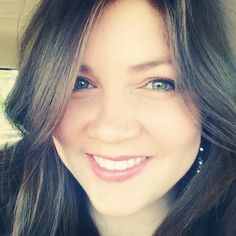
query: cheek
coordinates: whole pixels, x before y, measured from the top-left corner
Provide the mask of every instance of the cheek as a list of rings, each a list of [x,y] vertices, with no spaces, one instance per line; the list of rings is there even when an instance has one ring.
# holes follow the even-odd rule
[[[63,116],[56,130],[55,135],[59,140],[65,144],[75,144],[80,140],[81,142],[82,135],[84,132],[86,125],[89,120],[90,117],[92,117],[91,111],[91,107],[89,106],[83,106],[80,104],[75,100],[71,99]]]
[[[149,137],[148,139],[152,138],[151,142],[157,143],[159,148],[168,146],[178,149],[181,145],[188,147],[199,138],[201,130],[200,122],[195,119],[193,114],[189,110],[181,99],[177,97],[155,102],[150,105],[150,103],[145,103],[142,101],[137,99],[137,101],[132,104],[132,110],[135,111],[135,119],[138,120],[145,134]],[[99,103],[93,101],[85,103],[80,102],[76,99],[71,99],[64,115],[57,129],[55,134],[58,139],[65,144],[70,145],[77,145],[83,143],[83,138],[86,138],[86,128],[89,122],[94,120],[99,114]],[[97,102],[100,99],[96,99]],[[197,117],[197,110],[196,115]]]
[[[157,142],[159,147],[164,147],[168,146],[172,149],[176,148],[177,150],[181,146],[188,147],[198,141],[201,134],[201,125],[199,120],[197,120],[198,114],[196,110],[194,114],[192,114],[182,100],[178,98],[174,98],[169,100],[160,102],[155,107],[143,107],[142,112],[140,112],[140,116],[145,130],[147,130],[152,138]]]

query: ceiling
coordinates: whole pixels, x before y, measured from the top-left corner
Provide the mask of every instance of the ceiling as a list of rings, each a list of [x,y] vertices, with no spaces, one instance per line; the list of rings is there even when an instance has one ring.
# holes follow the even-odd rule
[[[38,0],[0,0],[0,68],[17,68],[17,40],[21,34],[27,21],[33,13],[33,10],[37,5]],[[236,52],[236,0],[223,0],[227,7],[227,11],[226,11],[229,16],[231,21],[230,29],[231,37],[230,35],[232,44]],[[235,17],[231,16],[235,15]]]

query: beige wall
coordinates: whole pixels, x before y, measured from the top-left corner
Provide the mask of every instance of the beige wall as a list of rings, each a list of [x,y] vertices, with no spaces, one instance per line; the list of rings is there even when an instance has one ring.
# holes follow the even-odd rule
[[[36,0],[0,0],[0,68],[5,67],[9,67],[14,68],[17,64],[17,38],[20,34],[26,21],[32,13],[32,7],[36,5]]]
[[[17,64],[17,38],[22,30],[24,23],[29,17],[32,13],[32,9],[36,4],[38,0],[0,0],[0,68],[5,67],[9,67],[14,68]],[[221,0],[226,3],[227,9],[226,11],[230,18],[231,24],[229,32],[230,32],[230,37],[232,46],[234,47],[236,53],[236,0]],[[205,0],[210,1],[212,0]]]

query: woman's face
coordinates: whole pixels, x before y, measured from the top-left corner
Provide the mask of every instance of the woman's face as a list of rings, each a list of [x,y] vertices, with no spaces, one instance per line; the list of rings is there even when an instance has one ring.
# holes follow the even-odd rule
[[[174,68],[170,60],[170,52],[166,42],[162,21],[158,13],[145,1],[125,1],[117,1],[117,2],[107,8],[91,32],[82,60],[81,67],[75,88],[63,117],[54,135],[54,140],[59,156],[69,170],[83,187],[91,201],[93,207],[103,214],[114,216],[127,216],[145,209],[148,205],[156,203],[163,197],[188,170],[194,161],[198,151],[200,140],[200,125],[189,111],[180,95],[175,92],[174,87],[176,76]],[[99,164],[96,163],[94,154]]]

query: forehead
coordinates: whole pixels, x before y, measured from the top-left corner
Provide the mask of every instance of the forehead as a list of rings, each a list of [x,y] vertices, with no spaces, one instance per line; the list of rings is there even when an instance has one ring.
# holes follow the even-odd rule
[[[120,0],[122,1],[117,1],[106,8],[97,22],[94,26],[89,37],[85,50],[85,52],[82,60],[83,64],[89,65],[93,68],[103,66],[104,60],[106,63],[106,67],[113,66],[113,64],[124,66],[139,64],[146,61],[158,60],[160,58],[169,58],[169,49],[166,41],[164,25],[162,19],[157,10],[152,7],[147,1],[141,0],[131,1],[133,0]]]

